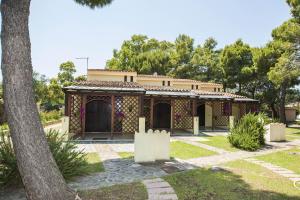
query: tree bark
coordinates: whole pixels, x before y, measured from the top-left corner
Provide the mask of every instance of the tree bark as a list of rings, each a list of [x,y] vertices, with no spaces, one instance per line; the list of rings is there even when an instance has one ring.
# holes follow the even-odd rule
[[[280,122],[284,123],[285,125],[286,123],[285,107],[286,94],[286,90],[287,88],[285,83],[283,83],[280,88],[279,104],[279,112]]]
[[[27,199],[34,200],[63,200],[74,199],[75,195],[73,191],[69,189],[55,162],[48,145],[42,125],[40,121],[38,112],[34,97],[32,73],[31,52],[31,48],[28,25],[30,6],[30,0],[1,0],[2,29],[1,32],[2,56],[2,61],[1,65],[3,78],[4,100],[7,117],[20,174],[26,191]]]
[[[274,119],[278,118],[277,109],[276,111],[275,104],[273,103],[271,103],[270,107],[272,111],[272,118]]]

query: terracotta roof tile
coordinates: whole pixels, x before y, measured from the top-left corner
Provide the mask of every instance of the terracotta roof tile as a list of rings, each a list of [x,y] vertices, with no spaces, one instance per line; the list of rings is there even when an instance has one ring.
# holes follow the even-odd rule
[[[79,86],[83,86],[98,87],[104,87],[121,88],[141,88],[143,87],[139,84],[135,82],[131,82],[113,81],[79,81],[81,82],[77,82],[73,85]]]
[[[149,85],[147,86],[143,85],[142,87],[147,91],[166,91],[181,92],[190,92],[190,90],[185,89],[181,89],[172,87],[164,86],[149,86]]]
[[[153,75],[141,74],[136,75],[139,77],[155,78],[164,78],[171,79],[173,78],[168,76],[162,75]]]
[[[124,70],[110,69],[105,69],[95,68],[91,68],[93,69],[88,69],[88,71],[102,71],[117,72],[136,72],[134,71]]]

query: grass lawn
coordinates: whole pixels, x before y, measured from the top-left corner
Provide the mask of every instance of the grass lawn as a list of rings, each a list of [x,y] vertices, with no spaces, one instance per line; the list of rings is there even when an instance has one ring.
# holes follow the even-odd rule
[[[134,153],[132,152],[118,152],[118,153],[121,158],[128,159],[133,159],[134,157]]]
[[[298,128],[286,128],[286,139],[290,141],[292,140],[299,139],[300,139],[300,129]]]
[[[87,168],[86,166],[85,171],[86,173],[90,173],[103,172],[104,171],[104,167],[98,154],[99,153],[89,153],[86,155],[86,159],[88,163]]]
[[[226,167],[229,167],[229,171],[224,171],[214,172],[209,169],[203,169],[203,168],[175,174],[164,177],[164,178],[175,190],[180,200],[202,200],[211,199],[234,200],[251,200],[255,199],[266,200],[279,200],[283,199],[288,200],[293,200],[300,199],[300,191],[295,189],[292,182],[285,178],[281,177],[266,169],[254,164],[244,161],[235,161],[227,164]]]
[[[213,155],[216,155],[216,153],[205,149],[200,147],[189,144],[179,141],[175,141],[170,143],[170,151],[171,157],[173,157],[183,159],[188,159],[207,156]]]
[[[275,165],[282,166],[280,167],[286,168],[295,172],[296,173],[300,174],[300,150],[299,148],[294,148],[292,149],[278,152],[270,154],[257,157],[256,157],[257,159],[265,161],[271,163]],[[298,152],[299,154],[289,154],[293,152]]]
[[[132,183],[128,184],[116,185],[99,189],[82,191],[79,192],[80,197],[84,200],[124,200],[128,199],[133,200],[144,200],[148,198],[147,191],[143,184],[141,183]]]
[[[228,137],[222,136],[214,136],[212,137],[206,137],[206,139],[210,140],[208,141],[198,141],[201,143],[205,144],[219,148],[229,151],[234,152],[234,151],[238,151],[239,149],[232,147],[227,138]]]

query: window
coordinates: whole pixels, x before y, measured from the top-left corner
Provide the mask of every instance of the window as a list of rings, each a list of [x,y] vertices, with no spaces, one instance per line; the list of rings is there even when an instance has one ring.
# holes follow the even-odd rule
[[[127,82],[127,76],[124,76],[124,82]]]
[[[133,82],[133,76],[130,76],[130,82]]]
[[[196,85],[196,89],[198,90],[198,85]]]
[[[220,88],[218,88],[218,92],[220,92]]]
[[[170,81],[168,81],[168,86],[170,86]]]
[[[191,88],[194,89],[194,85],[192,85]]]
[[[232,109],[232,106],[230,102],[224,102],[223,105],[223,116],[230,116],[232,112],[231,113]]]
[[[162,81],[162,85],[165,86],[165,81]]]
[[[218,91],[216,90],[218,89],[214,88],[214,92]]]

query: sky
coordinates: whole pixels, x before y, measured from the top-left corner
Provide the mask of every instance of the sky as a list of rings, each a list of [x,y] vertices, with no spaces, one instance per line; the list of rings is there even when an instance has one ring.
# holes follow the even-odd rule
[[[29,23],[32,48],[32,59],[34,70],[49,77],[53,77],[57,75],[61,63],[69,60],[75,63],[77,71],[76,75],[86,74],[86,61],[75,59],[78,57],[89,57],[89,68],[104,68],[106,61],[112,57],[113,49],[119,49],[123,41],[129,39],[134,34],[144,34],[151,38],[162,40],[174,41],[179,34],[186,34],[195,39],[195,45],[202,44],[207,37],[214,37],[218,42],[218,49],[240,38],[252,46],[262,46],[271,40],[271,31],[291,17],[288,6],[284,0],[174,0],[114,0],[112,4],[102,9],[90,9],[77,4],[72,0],[32,0],[31,4],[30,25]]]

